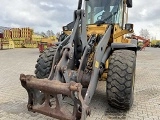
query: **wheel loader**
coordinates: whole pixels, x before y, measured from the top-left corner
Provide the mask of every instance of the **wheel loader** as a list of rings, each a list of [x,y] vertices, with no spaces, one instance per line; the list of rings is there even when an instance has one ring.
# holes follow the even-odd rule
[[[106,101],[109,105],[118,109],[129,110],[132,106],[134,94],[135,73],[136,65],[137,40],[133,39],[126,39],[125,34],[133,33],[133,24],[127,23],[128,12],[128,8],[132,8],[132,0],[79,0],[77,10],[74,11],[74,26],[71,31],[71,34],[69,35],[61,42],[56,46],[51,47],[44,51],[39,57],[36,65],[35,76],[22,74],[20,76],[21,85],[27,90],[28,94],[28,103],[27,107],[29,111],[36,112],[55,118],[62,120],[84,120],[91,114],[90,103],[94,94],[96,90],[97,84],[101,77],[104,77],[106,84]],[[64,98],[68,97],[72,103],[72,110],[67,109],[64,102]]]

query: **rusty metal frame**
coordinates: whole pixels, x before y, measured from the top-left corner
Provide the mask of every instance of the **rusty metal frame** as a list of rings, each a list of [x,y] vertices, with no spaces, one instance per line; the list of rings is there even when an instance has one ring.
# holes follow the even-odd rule
[[[82,113],[86,113],[79,117],[84,118],[87,117],[84,115],[88,114],[89,116],[90,112],[89,107],[85,104],[83,98],[81,94],[82,86],[80,83],[73,82],[73,81],[69,83],[62,83],[59,81],[55,80],[51,81],[43,79],[38,79],[34,77],[35,76],[21,74],[20,77],[21,83],[23,87],[27,90],[29,98],[28,100],[28,104],[27,106],[29,111],[36,112],[38,112],[46,115],[52,117],[63,120],[76,120],[77,116],[78,106],[81,105],[82,107]],[[73,112],[68,111],[63,107],[62,100],[62,94],[71,97],[74,102],[74,105]],[[42,97],[46,99],[40,102],[37,102],[39,98],[34,96],[37,94],[35,90],[39,90],[43,93],[40,94],[45,95]],[[56,103],[54,109],[52,104],[51,106],[50,98],[53,94],[56,99]]]

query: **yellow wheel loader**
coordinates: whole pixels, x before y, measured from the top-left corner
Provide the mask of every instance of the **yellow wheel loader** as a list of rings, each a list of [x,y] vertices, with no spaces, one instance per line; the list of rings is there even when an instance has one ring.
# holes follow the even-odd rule
[[[77,119],[85,120],[87,116],[91,115],[90,103],[93,96],[95,92],[99,79],[103,76],[106,81],[106,93],[107,97],[106,101],[110,105],[119,109],[123,109],[127,110],[132,106],[134,93],[135,74],[136,60],[137,44],[137,40],[133,39],[129,39],[125,38],[125,34],[132,33],[133,31],[133,24],[127,24],[128,8],[132,7],[132,0],[79,0],[77,10],[74,11],[74,26],[71,31],[71,34],[69,35],[61,42],[56,46],[51,47],[44,51],[40,56],[37,61],[35,73],[35,76],[31,75],[27,75],[21,74],[20,79],[22,86],[27,90],[28,94],[28,104],[27,106],[29,111],[36,112],[55,118],[62,120],[79,120]],[[71,99],[73,108],[72,111],[66,108],[64,104],[64,98],[67,97]],[[84,6],[85,9],[82,9],[82,5]],[[103,75],[105,73],[108,75]]]

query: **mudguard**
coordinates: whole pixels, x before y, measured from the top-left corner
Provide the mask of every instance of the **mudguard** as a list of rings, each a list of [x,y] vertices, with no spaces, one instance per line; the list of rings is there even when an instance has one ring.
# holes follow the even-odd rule
[[[122,49],[126,49],[135,51],[136,53],[137,49],[137,45],[138,43],[136,39],[132,39],[130,43],[112,43],[111,46],[112,50]]]

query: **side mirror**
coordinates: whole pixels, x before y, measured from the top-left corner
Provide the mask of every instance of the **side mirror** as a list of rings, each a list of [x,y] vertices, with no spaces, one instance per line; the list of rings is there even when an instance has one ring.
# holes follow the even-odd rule
[[[126,3],[128,8],[132,8],[132,0],[126,0]]]
[[[68,27],[67,26],[63,26],[63,31],[68,31]]]
[[[75,21],[71,22],[65,26],[63,26],[63,29],[62,27],[63,31],[71,31],[72,31],[72,30],[74,26],[75,22],[73,22]]]
[[[130,32],[134,31],[133,30],[133,24],[128,23],[126,24],[125,25],[125,29],[129,31]]]

